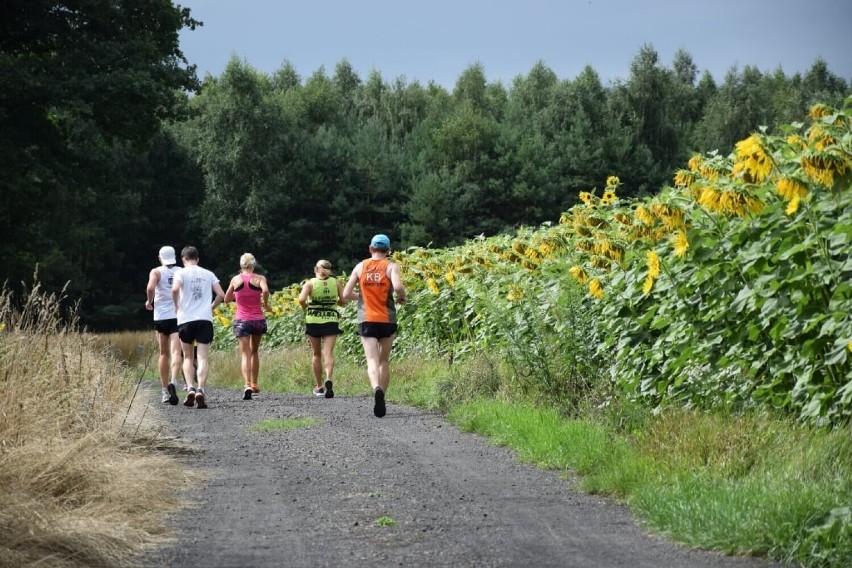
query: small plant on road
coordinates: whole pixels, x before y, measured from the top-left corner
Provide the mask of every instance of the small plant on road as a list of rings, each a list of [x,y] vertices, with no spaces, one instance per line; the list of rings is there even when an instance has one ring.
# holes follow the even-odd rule
[[[313,418],[307,417],[302,418],[269,419],[259,423],[252,425],[251,430],[256,431],[287,430],[292,430],[300,428],[315,426],[319,421]]]
[[[391,518],[386,516],[382,516],[375,520],[375,525],[381,527],[390,526],[394,526],[397,522]]]

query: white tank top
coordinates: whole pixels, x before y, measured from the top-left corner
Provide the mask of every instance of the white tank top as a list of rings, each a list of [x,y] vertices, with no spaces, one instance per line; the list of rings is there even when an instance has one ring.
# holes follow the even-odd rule
[[[175,266],[170,267],[162,266],[157,269],[160,271],[160,279],[154,293],[154,313],[153,317],[154,321],[173,319],[177,318],[171,293],[175,273],[179,268]]]

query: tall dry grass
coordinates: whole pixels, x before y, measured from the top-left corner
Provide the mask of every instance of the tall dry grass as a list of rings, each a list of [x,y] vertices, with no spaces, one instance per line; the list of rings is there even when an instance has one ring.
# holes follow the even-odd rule
[[[129,405],[139,383],[117,357],[97,344],[97,338],[77,331],[76,308],[65,309],[60,296],[46,294],[37,285],[18,302],[5,287],[0,293],[0,490],[0,566],[110,566],[131,564],[131,553],[168,538],[164,517],[179,506],[176,495],[180,484],[192,477],[173,456],[181,448],[162,435],[144,403]]]
[[[121,331],[98,334],[94,338],[94,343],[97,348],[104,351],[109,355],[121,361],[130,368],[144,368],[148,364],[147,374],[157,376],[157,362],[158,346],[154,329],[143,331]]]

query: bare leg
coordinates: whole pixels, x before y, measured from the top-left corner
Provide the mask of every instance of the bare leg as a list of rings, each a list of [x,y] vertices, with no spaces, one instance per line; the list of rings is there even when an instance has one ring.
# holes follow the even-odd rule
[[[203,390],[205,386],[209,369],[209,345],[207,344],[198,343],[196,348],[197,352],[198,364],[197,372],[198,388]]]
[[[155,331],[157,341],[159,350],[158,361],[158,367],[161,383],[163,390],[167,387],[169,380],[169,358],[171,354],[171,338],[172,336]]]
[[[193,344],[180,342],[183,354],[183,374],[188,388],[192,388],[195,387],[195,358]]]
[[[176,382],[181,372],[181,344],[177,333],[172,333],[169,338],[171,356],[170,365],[170,379],[172,382]]]
[[[322,359],[321,350],[322,340],[320,337],[308,336],[308,337],[312,352],[312,369],[315,380],[315,386],[320,389],[323,386],[322,375]]]
[[[243,336],[238,338],[241,363],[241,373],[245,386],[249,386],[252,384],[251,375],[251,345],[250,340],[251,336]]]
[[[393,344],[394,338],[393,336],[385,338],[381,338],[379,341],[379,353],[378,376],[378,386],[386,393],[389,386],[390,376],[389,358]]]
[[[259,358],[259,347],[262,339],[262,335],[251,335],[249,340],[251,354],[250,359],[250,370],[249,375],[252,387],[258,387],[258,382],[260,365]]]
[[[377,338],[361,336],[361,340],[367,362],[367,373],[372,390],[379,386],[380,345]]]
[[[332,335],[322,338],[322,347],[324,367],[325,367],[326,379],[332,380],[333,376],[334,364],[335,364],[333,352],[337,337],[337,335]]]

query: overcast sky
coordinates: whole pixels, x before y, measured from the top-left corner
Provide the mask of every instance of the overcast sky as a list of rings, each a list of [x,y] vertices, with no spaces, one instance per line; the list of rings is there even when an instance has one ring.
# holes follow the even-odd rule
[[[852,83],[852,0],[334,0],[174,0],[178,4],[191,9],[194,18],[205,23],[202,27],[181,33],[181,47],[189,62],[197,65],[199,77],[221,74],[230,58],[235,55],[260,71],[272,74],[289,60],[304,80],[322,67],[330,77],[339,61],[347,59],[364,81],[374,69],[388,82],[402,76],[406,81],[434,82],[452,90],[460,74],[472,64],[482,63],[488,83],[500,81],[508,87],[517,75],[525,75],[541,60],[561,79],[572,79],[588,64],[596,70],[604,84],[628,76],[630,63],[645,43],[657,50],[662,64],[669,68],[679,47],[690,53],[700,73],[707,69],[720,85],[730,67],[752,65],[767,73],[780,67],[787,75],[808,70],[819,56],[827,62],[830,71]]]

